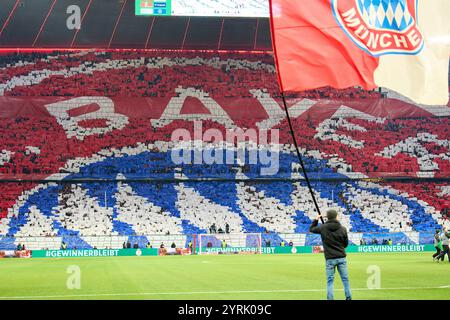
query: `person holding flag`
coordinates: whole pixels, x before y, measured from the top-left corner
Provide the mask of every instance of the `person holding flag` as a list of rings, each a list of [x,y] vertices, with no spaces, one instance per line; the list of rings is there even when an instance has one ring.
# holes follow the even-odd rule
[[[338,220],[338,214],[336,210],[332,209],[327,211],[327,222],[319,226],[318,224],[321,217],[320,215],[314,220],[310,227],[309,231],[316,234],[320,234],[322,240],[326,264],[327,288],[327,300],[334,300],[334,282],[335,270],[337,268],[344,286],[344,289],[346,300],[352,300],[352,296],[350,287],[348,271],[345,248],[348,246],[348,237],[346,228],[341,225]]]

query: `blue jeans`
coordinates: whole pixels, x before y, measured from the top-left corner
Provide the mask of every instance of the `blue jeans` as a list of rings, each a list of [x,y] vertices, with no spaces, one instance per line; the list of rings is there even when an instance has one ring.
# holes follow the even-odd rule
[[[351,299],[351,293],[349,281],[347,263],[346,258],[339,258],[335,259],[330,259],[326,260],[326,264],[327,286],[327,300],[334,300],[334,282],[335,270],[337,266],[337,268],[341,278],[344,288],[346,299]]]

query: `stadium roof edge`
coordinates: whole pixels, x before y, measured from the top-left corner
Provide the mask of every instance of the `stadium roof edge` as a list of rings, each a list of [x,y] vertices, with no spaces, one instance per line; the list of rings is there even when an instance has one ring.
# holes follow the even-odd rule
[[[128,52],[133,51],[156,52],[216,52],[221,53],[254,54],[272,54],[274,51],[264,50],[224,50],[202,49],[151,49],[129,48],[69,48],[0,48],[0,53],[27,52],[52,52],[56,51],[63,52],[65,51],[70,52],[89,51],[106,52]]]

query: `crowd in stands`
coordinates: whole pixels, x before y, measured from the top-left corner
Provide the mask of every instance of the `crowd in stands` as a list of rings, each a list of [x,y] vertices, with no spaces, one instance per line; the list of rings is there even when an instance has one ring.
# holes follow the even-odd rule
[[[148,241],[147,235],[172,235],[209,233],[213,234],[256,233],[267,233],[266,239],[274,243],[281,240],[271,236],[307,232],[311,222],[317,213],[304,182],[213,182],[158,182],[120,182],[50,183],[33,195],[29,196],[20,207],[17,214],[10,213],[6,218],[0,219],[0,236],[14,236],[24,243],[24,237],[77,237],[81,238],[111,236],[144,236],[139,240],[140,246]],[[341,223],[351,232],[366,233],[368,238],[373,233],[393,233],[416,234],[431,232],[443,224],[444,220],[433,207],[410,196],[402,195],[393,188],[382,189],[381,185],[353,182],[314,182],[313,186],[320,208],[336,208],[340,213]],[[98,241],[92,238],[86,242]]]
[[[279,170],[273,180],[265,184],[257,181],[260,165],[243,164],[219,165],[174,165],[169,152],[176,146],[170,140],[173,129],[184,128],[192,133],[192,122],[169,119],[156,120],[161,126],[152,126],[148,116],[130,118],[114,131],[81,137],[75,128],[63,128],[55,117],[20,114],[14,117],[2,117],[2,109],[8,106],[0,107],[0,236],[28,237],[59,236],[134,236],[156,234],[169,235],[207,233],[211,226],[234,233],[241,232],[267,232],[279,235],[305,231],[316,214],[309,192],[302,179],[302,172],[297,162],[290,132],[285,122],[278,122],[274,128],[279,130],[281,145]],[[372,185],[351,180],[352,174],[374,178],[396,177],[419,178],[448,178],[450,171],[450,117],[333,117],[331,112],[327,118],[300,117],[293,119],[294,132],[305,157],[305,164],[310,176],[317,179],[313,186],[320,208],[334,207],[341,213],[343,225],[353,232],[429,232],[439,227],[449,214],[449,184],[441,180],[382,182]],[[229,98],[255,99],[255,88],[265,89],[260,102],[267,96],[280,97],[273,59],[270,54],[195,52],[136,51],[90,51],[13,54],[0,54],[0,96],[29,97],[63,97],[86,96],[171,98],[180,85],[202,91],[217,100]],[[292,99],[371,99],[380,98],[380,93],[353,88],[345,90],[323,88],[287,96]],[[109,126],[102,118],[80,124],[86,128]],[[243,129],[255,127],[254,119],[244,118],[235,120]],[[224,131],[224,125],[204,120],[205,129],[214,128]],[[132,241],[142,247],[150,239],[140,238]],[[199,179],[218,179],[222,182],[191,182]],[[285,238],[276,237],[266,241],[279,242]],[[158,181],[152,183],[138,181],[149,179]],[[53,184],[42,179],[59,181]],[[75,246],[84,246],[81,239]]]
[[[417,177],[417,172],[421,172],[427,177],[446,177],[450,173],[449,140],[449,119],[429,118],[425,119],[395,119],[388,122],[402,127],[397,132],[384,131],[385,124],[355,119],[345,120],[347,128],[332,127],[321,124],[315,131],[314,124],[299,120],[294,121],[298,144],[312,154],[317,151],[321,152],[328,161],[335,164],[331,171],[350,172],[360,172],[367,175],[382,176],[402,176]],[[112,146],[119,148],[126,145],[134,144],[138,141],[147,144],[157,141],[168,141],[178,122],[156,130],[151,128],[148,119],[131,119],[127,130],[117,131],[112,135],[101,134],[97,137],[88,137],[82,145],[73,139],[67,140],[63,131],[54,118],[21,118],[14,119],[0,118],[0,134],[3,138],[0,142],[0,174],[11,179],[18,176],[47,175],[68,172],[78,163],[73,161],[67,164],[65,170],[60,170],[74,154],[81,156],[89,156],[101,148]],[[104,168],[113,173],[123,173],[124,169],[133,171],[138,175],[152,174],[151,170],[157,170],[162,173],[173,169],[168,162],[164,167],[148,169],[144,166],[132,168],[116,167]],[[280,141],[291,141],[290,130],[283,125],[275,127],[280,130]],[[312,172],[323,172],[328,169],[323,163],[311,164],[307,169]],[[281,167],[282,173],[290,174],[290,169]],[[291,148],[285,145],[281,151],[287,151]],[[243,167],[244,172],[253,170],[249,167]],[[183,172],[194,170],[185,166]],[[91,177],[95,174],[87,171],[85,174]],[[353,130],[354,128],[363,128],[363,130]],[[361,149],[365,152],[353,152]],[[216,172],[222,176],[225,172]],[[190,126],[185,123],[186,129]],[[52,141],[51,146],[47,141]],[[347,130],[351,126],[352,130]]]
[[[0,68],[4,67],[0,79],[0,94],[11,96],[81,96],[162,97],[171,96],[176,88],[181,84],[186,87],[192,87],[208,92],[213,98],[232,97],[252,97],[248,88],[265,88],[273,96],[280,96],[272,55],[255,53],[242,54],[206,52],[180,52],[137,51],[111,51],[107,52],[89,51],[73,53],[69,52],[52,52],[46,56],[42,54],[20,54],[0,55]],[[358,98],[381,97],[378,91],[367,91],[356,88],[337,90],[328,87],[315,90],[306,91],[302,94],[286,93],[290,97],[299,96],[309,98]]]

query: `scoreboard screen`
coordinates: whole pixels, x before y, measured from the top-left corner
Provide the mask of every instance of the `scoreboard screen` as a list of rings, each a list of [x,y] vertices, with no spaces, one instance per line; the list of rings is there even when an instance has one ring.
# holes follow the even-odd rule
[[[136,7],[135,9],[136,15],[172,15],[171,8],[171,0],[135,0],[136,2]]]
[[[228,17],[269,17],[269,0],[135,0],[136,5],[135,10],[136,15],[141,16],[205,16]]]

